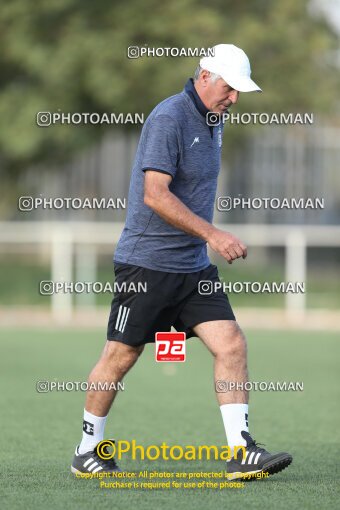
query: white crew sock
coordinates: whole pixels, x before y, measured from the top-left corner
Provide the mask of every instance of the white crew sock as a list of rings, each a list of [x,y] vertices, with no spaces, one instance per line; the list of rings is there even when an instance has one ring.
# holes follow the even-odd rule
[[[248,432],[248,404],[225,404],[220,406],[223,421],[229,447],[233,448],[236,446],[246,446],[247,442],[241,435],[241,431]]]
[[[94,415],[90,413],[84,409],[83,432],[82,440],[79,446],[78,450],[81,455],[89,451],[92,451],[99,442],[103,440],[104,436],[104,430],[107,416],[103,417],[99,417]]]

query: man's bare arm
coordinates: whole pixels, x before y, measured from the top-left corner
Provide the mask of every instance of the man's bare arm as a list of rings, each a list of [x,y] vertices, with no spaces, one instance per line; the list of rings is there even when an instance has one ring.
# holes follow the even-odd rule
[[[189,234],[200,238],[207,242],[211,248],[225,258],[229,263],[238,258],[247,256],[247,248],[240,240],[230,233],[218,229],[206,221],[195,214],[168,189],[172,179],[170,175],[150,170],[145,172],[144,195],[144,203],[153,210],[163,219],[168,223],[177,228]]]

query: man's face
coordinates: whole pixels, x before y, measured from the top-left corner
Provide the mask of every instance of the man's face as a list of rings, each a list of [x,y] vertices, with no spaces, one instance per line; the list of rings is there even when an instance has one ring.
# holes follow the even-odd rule
[[[239,95],[239,92],[234,89],[230,86],[221,78],[214,82],[210,78],[207,90],[207,98],[210,103],[208,107],[210,111],[223,114],[228,110],[230,106],[237,103]]]
[[[206,107],[213,112],[222,114],[226,112],[231,105],[237,103],[239,95],[239,92],[234,89],[230,86],[221,78],[213,81],[209,72],[205,70],[201,74],[199,79],[195,84],[197,90]]]

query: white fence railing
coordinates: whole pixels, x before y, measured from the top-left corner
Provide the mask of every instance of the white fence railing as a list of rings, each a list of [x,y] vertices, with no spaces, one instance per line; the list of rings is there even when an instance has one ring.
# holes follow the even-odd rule
[[[2,251],[10,244],[44,244],[49,246],[51,265],[51,281],[72,282],[75,276],[76,281],[96,281],[98,247],[105,245],[114,248],[123,228],[123,223],[68,222],[0,222],[0,242],[3,246]],[[233,224],[227,227],[250,246],[268,247],[272,246],[285,247],[285,282],[307,282],[307,247],[340,247],[340,226],[302,226],[280,225]],[[72,295],[68,293],[56,293],[51,296],[51,302],[53,318],[57,321],[67,323],[72,319],[73,304]],[[285,296],[285,306],[287,313],[303,312],[306,307],[305,294],[301,293],[292,294],[288,292]],[[83,304],[92,305],[91,299],[95,297],[89,295]],[[216,226],[222,229],[227,229],[225,224]]]

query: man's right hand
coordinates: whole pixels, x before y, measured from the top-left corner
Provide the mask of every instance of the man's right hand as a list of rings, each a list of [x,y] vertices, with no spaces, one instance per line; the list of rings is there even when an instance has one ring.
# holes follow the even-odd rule
[[[164,220],[171,225],[189,234],[200,238],[207,242],[212,249],[223,257],[231,264],[233,260],[241,257],[246,258],[247,254],[247,248],[240,240],[230,233],[218,229],[194,213],[168,189],[172,179],[170,175],[149,169],[145,174],[144,191],[144,203]]]
[[[247,255],[247,247],[237,237],[230,233],[214,228],[208,237],[207,241],[211,249],[225,258],[230,265],[236,259],[241,257],[245,259]]]

